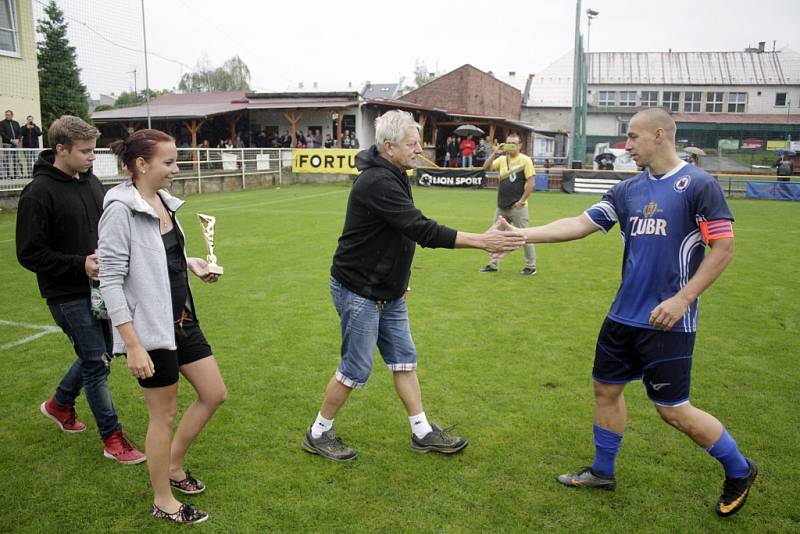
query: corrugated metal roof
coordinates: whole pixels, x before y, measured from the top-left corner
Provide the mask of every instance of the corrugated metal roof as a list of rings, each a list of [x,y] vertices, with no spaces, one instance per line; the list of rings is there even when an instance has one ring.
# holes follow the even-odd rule
[[[588,54],[588,84],[626,84],[691,85],[788,85],[800,83],[800,55],[789,51],[773,52],[605,52]]]
[[[751,85],[800,85],[800,54],[788,48],[775,52],[610,52],[590,53],[588,59],[589,67],[588,84],[593,85],[693,85],[716,86]],[[530,107],[572,107],[573,51],[569,51],[532,78],[526,104]]]
[[[230,91],[228,92],[191,93],[179,93],[163,95],[153,100],[150,104],[150,113],[151,117],[174,119],[202,118],[222,113],[243,109],[247,107],[246,91]],[[147,109],[145,105],[100,111],[92,113],[92,118],[97,121],[112,120],[139,120],[147,118]]]
[[[164,95],[150,102],[150,116],[155,119],[168,119],[172,120],[205,118],[214,115],[247,109],[334,109],[351,107],[359,105],[358,93],[354,92],[336,93],[253,93],[242,91],[235,92],[181,93]],[[95,112],[91,115],[93,119],[100,122],[107,121],[140,120],[146,119],[147,115],[146,105]]]

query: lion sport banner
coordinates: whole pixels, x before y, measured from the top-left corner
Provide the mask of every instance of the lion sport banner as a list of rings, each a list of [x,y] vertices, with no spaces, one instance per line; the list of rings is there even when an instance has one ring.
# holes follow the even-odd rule
[[[415,172],[415,177],[419,186],[467,187],[471,187],[475,188],[484,186],[485,176],[484,171],[480,169],[442,168],[417,168]]]

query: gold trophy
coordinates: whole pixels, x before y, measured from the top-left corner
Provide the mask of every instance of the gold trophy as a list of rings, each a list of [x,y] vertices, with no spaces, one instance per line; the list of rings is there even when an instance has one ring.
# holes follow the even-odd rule
[[[214,237],[216,217],[198,213],[197,215],[201,226],[204,240],[205,240],[208,253],[207,257],[209,273],[213,274],[222,275],[224,271],[223,268],[216,263],[217,259],[214,253]]]

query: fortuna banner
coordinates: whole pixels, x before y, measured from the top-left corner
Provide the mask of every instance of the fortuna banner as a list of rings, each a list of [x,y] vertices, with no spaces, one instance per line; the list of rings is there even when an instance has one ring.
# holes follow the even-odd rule
[[[322,173],[345,174],[360,174],[355,165],[355,158],[360,149],[293,149],[292,169],[294,173]]]
[[[444,168],[417,168],[415,172],[415,176],[417,183],[421,186],[467,187],[483,187],[485,178],[484,171],[480,169],[475,170],[454,168],[450,169]]]

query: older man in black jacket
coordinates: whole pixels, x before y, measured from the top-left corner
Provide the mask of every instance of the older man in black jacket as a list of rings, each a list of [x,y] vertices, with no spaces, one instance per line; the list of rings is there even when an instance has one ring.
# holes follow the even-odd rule
[[[468,445],[466,438],[449,435],[435,423],[429,422],[423,409],[420,387],[416,372],[416,350],[410,333],[405,298],[416,244],[433,248],[477,248],[492,252],[512,251],[522,245],[521,233],[515,231],[503,232],[494,227],[483,234],[461,232],[441,225],[423,215],[414,205],[407,170],[414,168],[421,152],[419,127],[408,112],[391,111],[376,119],[376,145],[357,154],[356,164],[361,173],[355,180],[349,199],[343,230],[331,269],[330,290],[341,321],[342,340],[340,365],[327,386],[324,399],[316,420],[305,435],[303,446],[308,451],[336,461],[346,461],[356,458],[356,452],[342,443],[333,430],[333,419],[353,390],[364,386],[371,372],[372,359],[376,345],[393,376],[395,388],[406,409],[412,430],[411,449],[418,452],[456,453]]]

